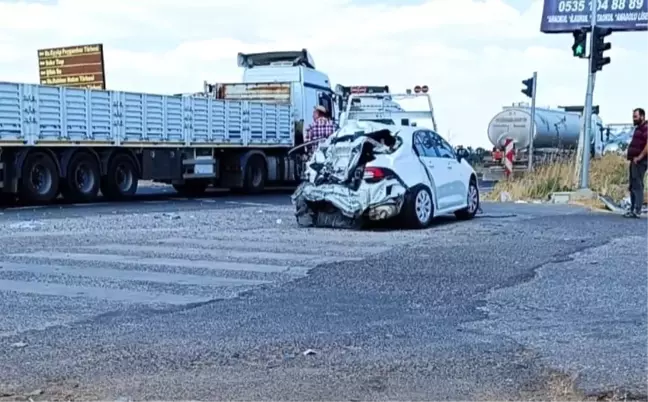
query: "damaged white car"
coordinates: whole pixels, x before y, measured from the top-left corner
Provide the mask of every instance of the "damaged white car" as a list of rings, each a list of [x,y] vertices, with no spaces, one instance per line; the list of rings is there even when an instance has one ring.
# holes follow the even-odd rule
[[[307,163],[306,180],[298,188],[292,197],[298,224],[308,226],[359,227],[368,221],[397,219],[404,227],[426,228],[436,216],[454,213],[458,219],[472,219],[480,207],[479,189],[475,172],[465,159],[455,154],[454,149],[440,136],[432,130],[420,127],[388,125],[367,121],[349,121],[343,127],[321,144]]]

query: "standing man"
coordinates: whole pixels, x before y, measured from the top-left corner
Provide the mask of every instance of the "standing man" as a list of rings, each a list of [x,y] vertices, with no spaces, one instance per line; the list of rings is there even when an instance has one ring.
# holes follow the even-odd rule
[[[644,178],[648,165],[648,127],[645,116],[645,110],[641,108],[636,108],[633,112],[633,122],[635,127],[633,135],[627,151],[627,158],[630,162],[629,169],[629,187],[631,202],[631,209],[624,216],[638,218],[642,211],[644,194]]]
[[[305,142],[308,142],[316,140],[321,140],[325,139],[335,131],[335,123],[331,120],[325,107],[320,105],[315,108],[313,112],[313,123],[306,129]]]
[[[336,124],[331,120],[325,107],[320,105],[315,108],[313,112],[313,123],[309,126],[305,132],[304,141],[306,143],[317,140],[324,140],[336,131]],[[306,158],[308,158],[317,147],[318,143],[307,146],[307,153]]]

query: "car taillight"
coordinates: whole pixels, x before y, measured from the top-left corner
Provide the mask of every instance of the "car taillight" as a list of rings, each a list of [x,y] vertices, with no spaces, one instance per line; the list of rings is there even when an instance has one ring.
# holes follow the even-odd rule
[[[392,172],[388,169],[381,168],[375,167],[366,167],[364,171],[363,177],[365,181],[370,182],[377,182],[382,180],[392,175]]]

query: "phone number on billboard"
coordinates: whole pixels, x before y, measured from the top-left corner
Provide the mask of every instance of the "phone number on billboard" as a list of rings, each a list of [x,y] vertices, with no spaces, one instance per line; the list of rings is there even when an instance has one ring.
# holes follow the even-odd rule
[[[597,0],[597,11],[605,11],[610,10],[615,11],[619,10],[629,11],[640,10],[643,6],[645,0]],[[590,10],[594,1],[578,0],[562,0],[558,2],[558,12],[563,13],[582,12],[586,10],[586,5],[588,10]]]

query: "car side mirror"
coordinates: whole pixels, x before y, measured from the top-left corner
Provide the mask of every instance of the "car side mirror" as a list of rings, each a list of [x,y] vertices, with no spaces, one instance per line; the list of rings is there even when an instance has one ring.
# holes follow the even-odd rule
[[[462,148],[456,151],[456,153],[457,159],[460,163],[462,159],[466,159],[468,158],[470,154],[469,153],[466,149]]]

